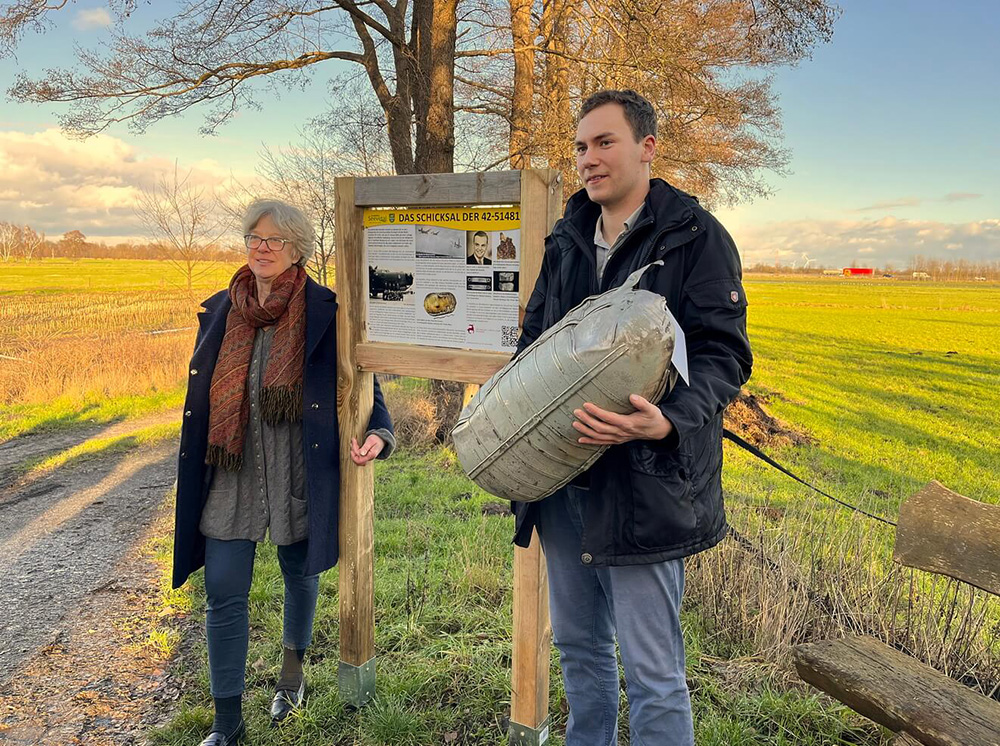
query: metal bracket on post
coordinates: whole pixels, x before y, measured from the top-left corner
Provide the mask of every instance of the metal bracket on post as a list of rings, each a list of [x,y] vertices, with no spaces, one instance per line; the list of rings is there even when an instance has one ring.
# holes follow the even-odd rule
[[[355,666],[343,661],[339,663],[338,676],[339,693],[342,700],[348,705],[355,708],[360,708],[369,702],[375,694],[376,678],[375,657],[360,666]]]
[[[548,741],[549,735],[550,719],[547,717],[539,726],[534,728],[510,721],[509,728],[509,746],[541,746]]]

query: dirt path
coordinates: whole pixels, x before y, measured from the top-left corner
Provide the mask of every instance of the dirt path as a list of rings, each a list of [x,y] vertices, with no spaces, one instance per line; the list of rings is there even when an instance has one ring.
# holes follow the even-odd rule
[[[173,674],[175,662],[190,655],[192,620],[181,612],[166,609],[159,592],[164,570],[156,561],[153,538],[167,535],[173,518],[170,502],[166,500],[156,512],[151,526],[110,573],[113,578],[84,595],[64,621],[54,639],[20,665],[11,679],[0,690],[0,745],[25,746],[32,744],[86,744],[90,746],[135,746],[148,743],[149,729],[168,718],[181,692]]]
[[[0,567],[3,571],[0,599],[0,690],[8,689],[11,681],[38,653],[75,634],[81,612],[96,595],[122,579],[121,564],[151,526],[175,480],[176,443],[170,442],[60,467],[37,478],[14,482],[11,469],[26,459],[58,452],[91,438],[115,435],[177,417],[176,412],[119,425],[46,436],[38,434],[0,444]],[[0,721],[0,743],[7,741]]]

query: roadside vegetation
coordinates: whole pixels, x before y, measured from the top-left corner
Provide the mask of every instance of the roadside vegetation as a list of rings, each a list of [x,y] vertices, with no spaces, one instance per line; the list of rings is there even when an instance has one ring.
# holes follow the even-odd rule
[[[895,520],[900,502],[932,479],[976,499],[1000,504],[1000,436],[996,374],[1000,367],[1000,286],[753,276],[747,280],[755,370],[747,394],[730,412],[729,426],[817,486],[873,514]],[[733,537],[690,562],[683,620],[699,744],[886,744],[889,738],[877,727],[798,682],[788,662],[791,644],[832,634],[866,631],[994,695],[1000,683],[998,605],[970,588],[897,567],[891,561],[892,527],[819,496],[727,443],[724,482]],[[307,708],[281,729],[269,729],[266,712],[280,660],[281,577],[273,547],[260,547],[251,599],[251,645],[246,706],[255,743],[378,746],[503,743],[509,704],[512,519],[504,504],[466,480],[448,447],[430,446],[437,423],[425,382],[398,378],[383,383],[402,446],[398,455],[376,466],[376,609],[379,695],[371,706],[352,712],[337,699],[338,634],[336,569],[324,575],[314,643],[306,665],[312,691]],[[132,347],[137,331],[194,326],[197,303],[177,292],[176,305],[156,305],[170,292],[155,263],[46,262],[0,284],[0,352],[42,362],[46,375],[27,375],[0,357],[0,441],[42,427],[69,427],[95,416],[106,421],[178,407],[195,330],[155,336]],[[197,742],[212,718],[201,634],[191,639],[150,640],[151,646],[186,650],[176,668],[183,692],[175,717],[152,737],[159,745]],[[199,620],[204,604],[199,574],[187,588],[167,596],[171,608]],[[552,655],[552,744],[560,744],[566,713],[556,655]],[[106,342],[115,345],[122,375],[103,374],[90,360]],[[139,437],[101,444],[101,448],[140,447],[162,431],[153,429]],[[226,285],[227,268],[198,297]],[[68,452],[55,458],[69,460],[86,455]]]

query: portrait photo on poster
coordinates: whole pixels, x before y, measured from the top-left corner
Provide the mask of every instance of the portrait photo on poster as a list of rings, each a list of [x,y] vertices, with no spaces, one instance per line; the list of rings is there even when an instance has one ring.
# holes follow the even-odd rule
[[[488,232],[483,230],[466,231],[467,265],[491,265],[493,258],[492,248],[493,244],[492,238]]]
[[[499,261],[517,261],[519,257],[519,253],[518,248],[520,240],[520,232],[518,228],[513,230],[503,231],[497,231],[495,258]]]

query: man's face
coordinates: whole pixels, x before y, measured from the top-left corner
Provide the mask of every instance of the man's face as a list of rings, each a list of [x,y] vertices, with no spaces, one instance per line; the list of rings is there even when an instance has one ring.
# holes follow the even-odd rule
[[[618,103],[608,103],[594,109],[581,119],[577,128],[575,147],[578,172],[590,199],[606,208],[613,208],[633,194],[643,189],[649,178],[649,167],[655,152],[655,138],[650,135],[637,142],[625,117],[624,108]]]
[[[478,235],[473,237],[473,252],[477,260],[481,261],[486,256],[488,249],[488,242],[487,237]]]

